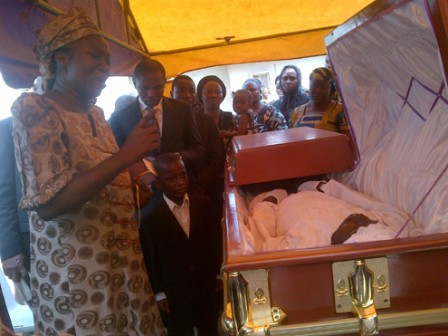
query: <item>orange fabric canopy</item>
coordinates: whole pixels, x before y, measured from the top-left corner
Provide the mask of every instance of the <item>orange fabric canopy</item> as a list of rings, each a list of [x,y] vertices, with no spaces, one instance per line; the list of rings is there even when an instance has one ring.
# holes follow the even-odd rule
[[[37,63],[31,50],[35,42],[35,30],[41,27],[51,17],[74,6],[85,8],[98,23],[111,42],[112,56],[112,75],[130,75],[135,65],[144,54],[160,61],[166,67],[168,77],[187,71],[218,65],[299,58],[325,54],[324,37],[334,29],[374,0],[293,0],[286,2],[275,0],[266,0],[254,2],[242,0],[150,0],[52,0],[27,2],[20,0],[1,1],[0,8],[0,39],[2,46],[0,53],[0,69],[7,83],[14,87],[28,87],[37,74]]]
[[[172,1],[158,0],[130,0],[130,7],[151,56],[164,64],[168,75],[174,75],[190,70],[219,65],[306,57],[325,54],[324,37],[334,29],[373,1],[369,0],[293,0],[289,1],[267,0],[260,1],[230,0],[225,1],[209,0],[177,0]]]

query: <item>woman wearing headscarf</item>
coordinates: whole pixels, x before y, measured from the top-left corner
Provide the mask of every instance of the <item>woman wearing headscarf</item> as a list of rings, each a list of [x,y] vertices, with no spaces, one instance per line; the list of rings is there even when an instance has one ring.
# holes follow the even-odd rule
[[[242,88],[250,92],[252,96],[252,101],[251,108],[255,126],[255,131],[261,132],[277,130],[283,129],[287,129],[288,126],[284,117],[280,111],[271,105],[263,103],[261,99],[262,97],[261,90],[262,84],[258,79],[254,78],[248,78],[243,84]]]
[[[336,90],[334,79],[331,71],[328,68],[320,67],[313,70],[310,75],[310,90],[311,100],[307,103],[300,106],[291,113],[289,127],[301,127],[305,126],[309,127],[322,129],[346,134],[350,137],[349,127],[343,109],[342,104],[332,99],[333,94]]]
[[[134,219],[134,201],[130,176],[127,169],[159,145],[157,125],[150,126],[148,117],[141,120],[120,150],[117,146],[112,133],[104,117],[103,111],[92,103],[104,87],[109,74],[109,48],[93,21],[82,10],[74,9],[48,22],[38,34],[36,50],[43,79],[44,94],[23,93],[12,106],[14,121],[13,132],[16,156],[25,192],[19,206],[29,211],[31,242],[31,277],[32,305],[37,335],[166,335],[144,267],[137,226]]]
[[[201,79],[197,86],[197,95],[202,107],[198,113],[203,113],[212,117],[214,123],[214,127],[218,127],[218,131],[226,131],[234,128],[234,121],[233,112],[221,111],[220,106],[226,95],[226,89],[225,85],[221,79],[214,75],[209,75]],[[222,164],[221,170],[214,177],[208,191],[211,201],[211,212],[214,215],[211,221],[215,228],[213,237],[209,238],[215,242],[216,246],[222,246],[222,230],[220,225],[223,213],[224,172],[225,154],[229,147],[229,140],[224,138],[221,142],[215,144],[215,151],[222,156],[221,160]],[[216,256],[216,259],[220,265],[222,259],[222,250],[220,247]],[[222,299],[221,291],[218,291],[220,302]]]
[[[307,103],[310,99],[302,90],[301,79],[301,72],[299,68],[293,65],[286,65],[282,70],[279,76],[280,78],[280,85],[283,95],[272,105],[281,111],[287,122],[289,122],[290,114],[295,108],[303,104]]]
[[[233,118],[233,112],[221,111],[220,106],[226,95],[226,87],[222,80],[218,77],[213,75],[209,75],[200,80],[197,86],[197,90],[198,98],[203,107],[200,112],[210,115],[214,120],[219,130],[228,130],[234,127]]]

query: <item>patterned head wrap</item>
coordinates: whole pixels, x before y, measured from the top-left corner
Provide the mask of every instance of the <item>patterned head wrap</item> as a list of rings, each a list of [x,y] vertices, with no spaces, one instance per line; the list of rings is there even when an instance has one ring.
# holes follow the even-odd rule
[[[61,14],[47,23],[41,30],[37,31],[37,43],[34,49],[39,63],[39,67],[43,80],[43,85],[45,92],[49,87],[49,83],[53,82],[55,78],[55,73],[53,56],[55,51],[68,44],[86,36],[93,35],[101,35],[100,31],[96,24],[90,18],[85,11],[79,8],[73,8],[66,13]]]
[[[325,67],[321,67],[314,69],[311,73],[309,78],[310,82],[315,79],[318,79],[323,80],[329,83],[330,85],[330,95],[332,95],[336,90],[335,83],[335,79],[333,74],[331,70]]]

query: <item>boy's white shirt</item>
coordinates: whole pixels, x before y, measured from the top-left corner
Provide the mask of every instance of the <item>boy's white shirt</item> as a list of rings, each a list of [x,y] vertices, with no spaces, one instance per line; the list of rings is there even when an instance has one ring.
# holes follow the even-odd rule
[[[177,220],[179,224],[189,239],[190,233],[190,220],[189,203],[189,199],[187,194],[184,195],[184,198],[181,206],[178,205],[167,197],[164,193],[163,195],[164,199],[173,214]]]

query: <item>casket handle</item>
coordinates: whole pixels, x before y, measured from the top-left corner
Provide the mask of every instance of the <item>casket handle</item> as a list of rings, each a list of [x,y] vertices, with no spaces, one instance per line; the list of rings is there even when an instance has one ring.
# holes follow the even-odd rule
[[[287,316],[280,308],[271,306],[269,288],[268,270],[262,269],[259,270],[250,270],[235,272],[225,273],[223,278],[226,279],[227,284],[228,302],[221,320],[223,329],[229,334],[237,336],[247,335],[256,336],[269,335],[269,331],[271,327],[279,325]]]
[[[364,259],[360,260],[354,260],[355,267],[349,276],[349,283],[352,305],[354,313],[358,315],[360,327],[360,335],[363,336],[377,335],[379,331],[378,324],[378,320],[375,306],[373,301],[374,287],[374,278],[373,273],[367,266]]]
[[[239,272],[231,272],[228,277],[228,282],[229,294],[231,305],[231,311],[233,319],[234,325],[235,330],[239,331],[245,326],[248,321],[248,308],[247,283]]]

